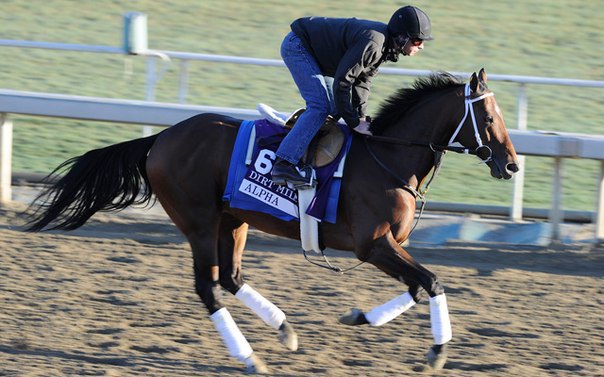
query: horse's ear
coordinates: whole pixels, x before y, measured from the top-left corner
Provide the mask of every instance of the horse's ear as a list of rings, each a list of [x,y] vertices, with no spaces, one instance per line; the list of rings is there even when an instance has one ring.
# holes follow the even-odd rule
[[[470,88],[472,92],[476,92],[478,89],[478,85],[479,83],[478,78],[475,72],[474,72],[471,77],[470,80]]]
[[[481,68],[478,75],[480,81],[486,83],[487,81],[487,76],[486,72],[484,68]]]

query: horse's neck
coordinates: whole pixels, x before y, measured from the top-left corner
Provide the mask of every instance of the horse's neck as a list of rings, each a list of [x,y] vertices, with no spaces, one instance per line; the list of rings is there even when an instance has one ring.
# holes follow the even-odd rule
[[[439,145],[446,145],[456,126],[463,116],[464,112],[464,106],[463,99],[457,95],[460,90],[456,90],[451,92],[442,94],[425,101],[411,110],[393,126],[385,130],[383,135],[413,142],[428,143]]]
[[[410,180],[410,184],[415,181],[419,184],[427,177],[435,163],[435,152],[427,145],[431,143],[435,145],[447,145],[449,139],[453,133],[459,121],[463,116],[463,100],[453,100],[454,93],[442,95],[429,101],[424,102],[408,113],[393,126],[388,128],[382,135],[409,142],[425,144],[427,146],[404,147],[408,152],[397,152],[404,153],[403,160],[398,169],[403,177]]]

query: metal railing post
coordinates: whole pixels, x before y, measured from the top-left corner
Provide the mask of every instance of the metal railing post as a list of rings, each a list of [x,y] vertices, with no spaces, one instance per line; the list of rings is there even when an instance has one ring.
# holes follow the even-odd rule
[[[8,113],[0,113],[0,205],[8,203],[12,200],[12,191],[11,187],[12,173],[12,139],[13,127],[12,122],[8,117]]]
[[[562,204],[562,158],[558,157],[554,157],[554,174],[552,196],[552,203],[549,218],[552,228],[551,240],[555,242],[560,240],[560,225],[563,221]]]
[[[510,219],[517,222],[522,220],[523,214],[523,194],[525,170],[525,156],[519,154],[518,161],[520,171],[514,175],[514,180],[512,196],[512,205],[510,209]],[[518,111],[517,116],[517,129],[524,131],[527,129],[528,105],[528,101],[526,91],[526,84],[521,83],[519,87],[518,100],[517,107]]]

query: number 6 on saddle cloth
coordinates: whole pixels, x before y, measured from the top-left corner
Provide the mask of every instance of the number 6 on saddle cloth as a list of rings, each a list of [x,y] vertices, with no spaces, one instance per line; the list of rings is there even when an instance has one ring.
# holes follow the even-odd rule
[[[281,141],[303,110],[298,110],[287,119],[266,105],[260,104],[257,108],[266,119],[243,122],[238,133],[231,158],[227,183],[223,197],[231,207],[262,212],[286,221],[300,220],[302,248],[306,251],[312,250],[318,253],[324,248],[319,244],[318,229],[318,221],[336,222],[337,207],[345,159],[351,144],[351,133],[347,126],[328,120],[311,144],[304,158],[310,168],[306,170],[316,177],[316,187],[312,185],[304,189],[277,185],[272,182],[270,174],[275,157],[275,152]]]

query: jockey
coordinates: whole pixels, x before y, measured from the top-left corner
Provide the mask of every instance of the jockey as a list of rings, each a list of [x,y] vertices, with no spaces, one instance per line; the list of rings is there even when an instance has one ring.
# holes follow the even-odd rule
[[[281,143],[276,153],[276,159],[272,171],[272,179],[275,184],[284,185],[286,181],[296,185],[308,184],[308,179],[301,176],[296,167],[312,139],[330,114],[337,119],[342,118],[353,130],[362,134],[371,134],[369,119],[366,112],[372,77],[378,73],[378,67],[385,61],[397,62],[400,53],[406,56],[413,56],[424,48],[424,41],[431,40],[431,23],[426,13],[413,6],[405,6],[395,12],[387,25],[379,22],[354,18],[347,19],[341,18],[310,17],[297,19],[291,25],[291,30],[284,39],[281,46],[281,55],[306,103],[306,111],[301,115],[293,128]]]

